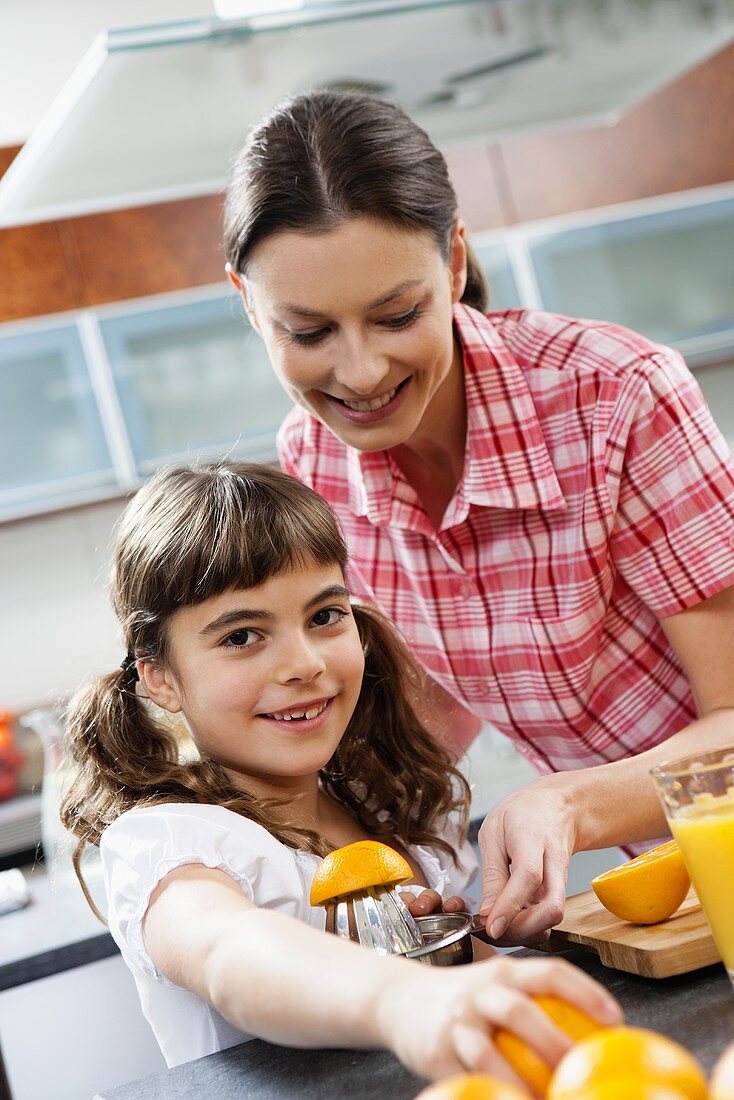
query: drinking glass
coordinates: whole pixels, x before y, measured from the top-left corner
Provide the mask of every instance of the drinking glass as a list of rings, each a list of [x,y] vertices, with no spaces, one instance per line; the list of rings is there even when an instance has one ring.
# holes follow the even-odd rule
[[[679,845],[688,871],[710,926],[729,977],[734,988],[734,746],[668,763],[652,769],[651,774],[672,833]]]

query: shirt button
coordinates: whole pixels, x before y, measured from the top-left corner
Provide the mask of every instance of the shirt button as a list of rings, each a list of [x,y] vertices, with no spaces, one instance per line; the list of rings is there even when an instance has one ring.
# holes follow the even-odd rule
[[[472,586],[468,582],[464,581],[459,583],[458,590],[457,594],[463,599],[468,599],[472,594]]]

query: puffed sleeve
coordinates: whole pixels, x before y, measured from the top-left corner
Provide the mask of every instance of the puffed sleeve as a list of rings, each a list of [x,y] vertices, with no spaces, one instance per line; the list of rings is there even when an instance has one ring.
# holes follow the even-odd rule
[[[154,967],[143,945],[142,923],[155,887],[173,869],[188,864],[198,864],[222,870],[237,882],[246,898],[260,907],[277,909],[300,919],[307,919],[307,886],[293,852],[252,821],[222,807],[191,804],[171,804],[135,809],[127,812],[105,830],[101,840],[100,850],[107,895],[109,930],[130,965],[162,982],[166,981]]]
[[[609,481],[614,519],[610,542],[615,567],[642,601],[660,618],[682,611],[734,584],[734,462],[696,381],[678,353],[662,347],[645,362],[645,372],[634,380],[608,431]]]

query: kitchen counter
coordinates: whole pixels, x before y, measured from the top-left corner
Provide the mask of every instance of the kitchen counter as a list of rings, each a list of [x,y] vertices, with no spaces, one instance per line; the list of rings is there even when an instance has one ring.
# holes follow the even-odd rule
[[[111,936],[90,910],[76,880],[70,877],[61,883],[53,883],[40,864],[32,868],[22,868],[29,889],[30,903],[22,909],[0,915],[0,991],[8,989],[114,955],[118,949]],[[98,890],[94,895],[99,905],[100,894]]]
[[[215,1096],[220,1100],[292,1100],[412,1100],[424,1083],[404,1068],[393,1056],[384,1051],[306,1050],[278,1047],[258,1039],[177,1067],[162,1074],[99,1093],[93,1100],[199,1100],[203,1096]],[[655,1029],[682,1043],[697,1056],[707,1071],[734,1035],[734,993],[721,964],[681,976],[658,981],[641,978],[603,967],[593,955],[574,951],[565,956],[594,976],[618,997],[626,1013],[627,1024]],[[522,951],[524,956],[537,956],[536,952]]]

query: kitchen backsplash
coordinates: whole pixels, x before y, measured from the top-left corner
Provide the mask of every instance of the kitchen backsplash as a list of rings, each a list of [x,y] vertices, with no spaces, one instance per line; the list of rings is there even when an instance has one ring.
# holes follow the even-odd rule
[[[0,621],[2,625],[0,672],[0,708],[18,712],[49,703],[67,694],[88,677],[111,670],[124,656],[116,621],[107,599],[106,586],[112,530],[124,503],[118,502],[0,527]]]

